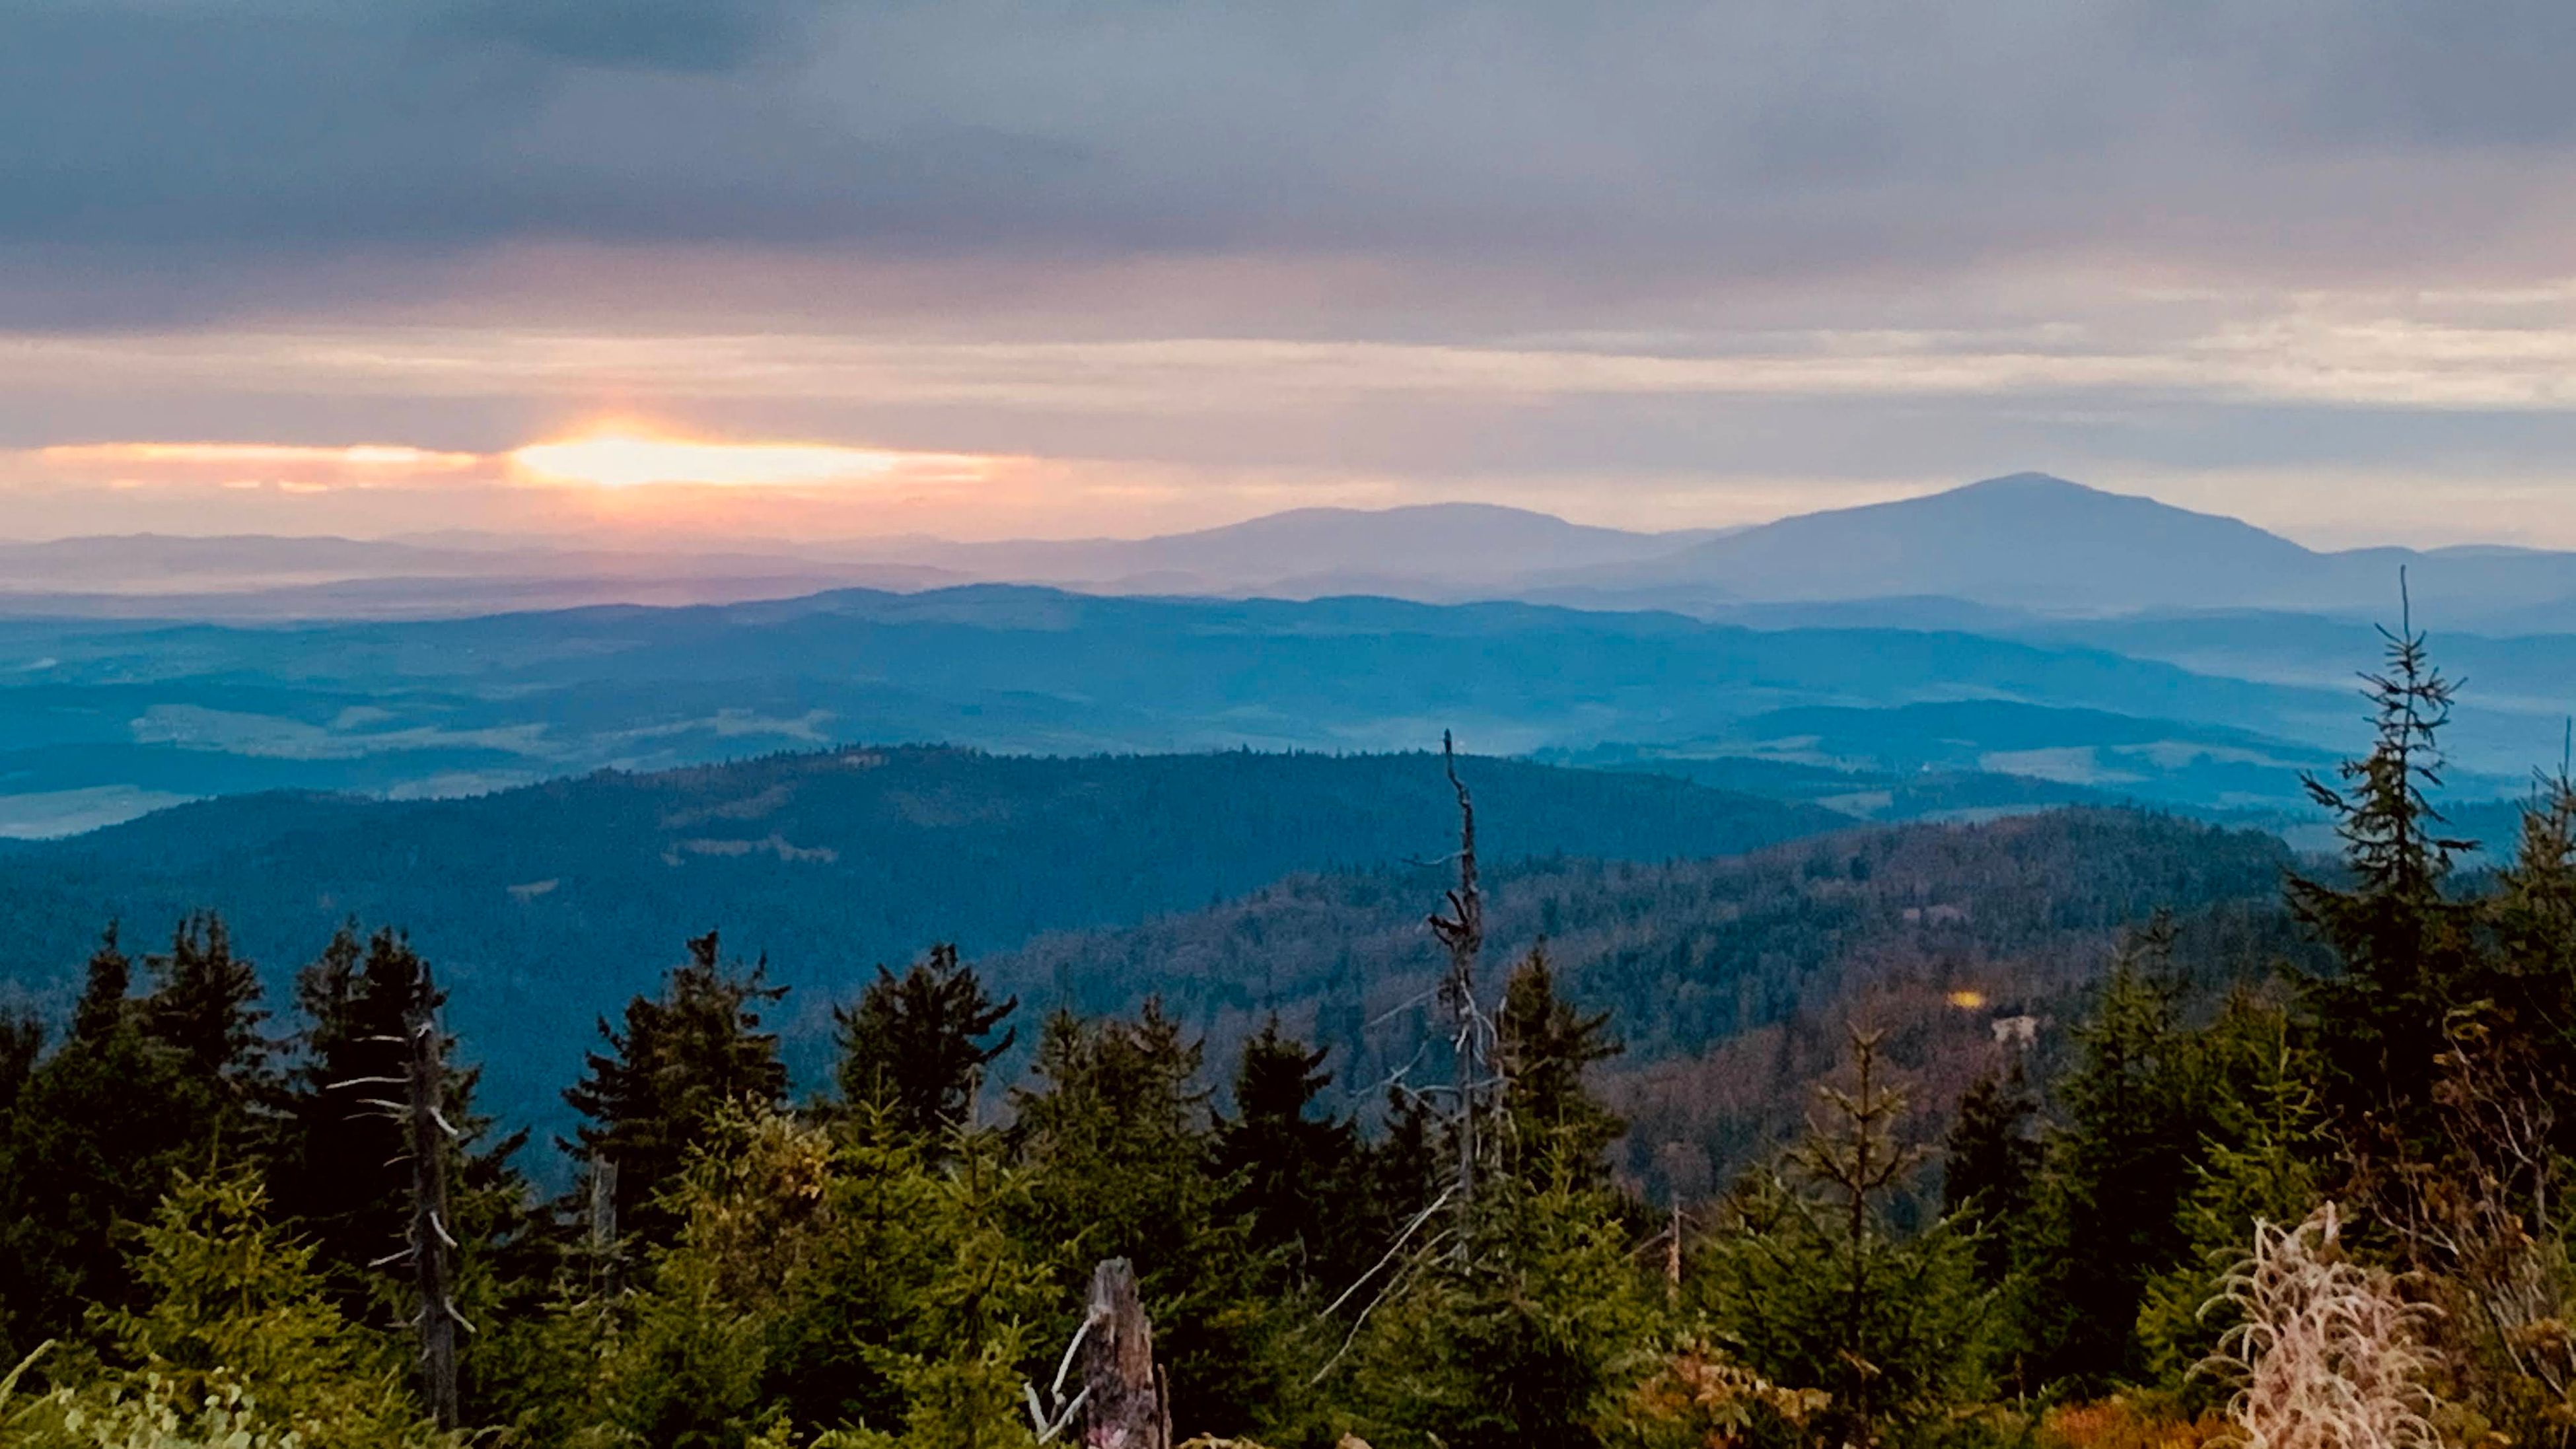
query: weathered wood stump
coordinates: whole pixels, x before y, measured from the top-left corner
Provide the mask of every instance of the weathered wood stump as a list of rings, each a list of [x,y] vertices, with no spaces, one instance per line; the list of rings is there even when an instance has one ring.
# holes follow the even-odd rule
[[[1082,1443],[1089,1449],[1169,1449],[1172,1443],[1165,1383],[1154,1362],[1151,1326],[1142,1305],[1134,1268],[1127,1259],[1108,1259],[1097,1265],[1092,1282],[1088,1316],[1091,1325],[1083,1346],[1082,1381],[1086,1390]]]

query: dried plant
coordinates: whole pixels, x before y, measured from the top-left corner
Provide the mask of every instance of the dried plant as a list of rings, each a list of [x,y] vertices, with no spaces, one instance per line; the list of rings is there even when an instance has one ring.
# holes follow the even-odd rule
[[[2402,1298],[2392,1274],[2353,1261],[2341,1251],[2338,1213],[2330,1202],[2293,1229],[2257,1221],[2251,1255],[2226,1276],[2211,1308],[2226,1303],[2241,1317],[2202,1367],[2238,1384],[2228,1414],[2246,1449],[2439,1449],[2441,1438],[2430,1419],[2436,1403],[2424,1380],[2436,1364],[2423,1336],[2435,1310]]]
[[[2233,1426],[2215,1411],[2185,1420],[2153,1402],[2118,1395],[2104,1399],[2057,1405],[2045,1411],[2033,1440],[2039,1449],[2211,1449],[2236,1442]]]
[[[1723,1349],[1704,1338],[1690,1337],[1650,1360],[1650,1372],[1622,1399],[1608,1438],[1615,1443],[1685,1449],[1734,1449],[1757,1440],[1766,1421],[1797,1433],[1830,1405],[1829,1396],[1820,1391],[1779,1387],[1733,1360]]]

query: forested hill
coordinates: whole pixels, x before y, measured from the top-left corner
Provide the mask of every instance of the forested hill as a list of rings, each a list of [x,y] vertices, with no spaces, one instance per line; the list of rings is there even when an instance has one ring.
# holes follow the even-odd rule
[[[2205,988],[2260,975],[2313,951],[2281,905],[2290,852],[2274,837],[2124,810],[2073,809],[1973,826],[1920,825],[1839,834],[1734,858],[1650,863],[1531,861],[1490,875],[1485,976],[1498,983],[1517,957],[1543,941],[1568,995],[1586,1011],[1608,1011],[1629,1050],[1600,1069],[1604,1085],[1632,1120],[1625,1167],[1656,1190],[1708,1191],[1796,1131],[1854,1022],[1884,1025],[1928,1136],[1971,1078],[1995,1059],[1995,1022],[2032,1016],[2037,1050],[2054,1056],[2127,934],[2168,910],[2175,916],[2174,966]],[[1331,1048],[1342,1109],[1364,1111],[1391,1075],[1442,1081],[1444,1052],[1425,1048],[1425,1008],[1441,962],[1422,921],[1448,879],[1441,868],[1415,867],[1290,878],[1237,900],[1125,930],[1052,934],[978,966],[999,987],[1097,1012],[1134,1010],[1149,993],[1209,1041],[1218,1062],[1273,1012],[1304,1038]]]
[[[792,1054],[811,1064],[823,1049],[830,1003],[849,998],[879,962],[902,963],[934,941],[954,941],[970,954],[1010,950],[1041,931],[1117,926],[1239,895],[1290,874],[1441,856],[1455,847],[1456,807],[1437,756],[1240,753],[1059,759],[910,746],[791,755],[652,774],[604,773],[469,799],[393,802],[315,795],[252,795],[185,806],[70,840],[0,852],[0,912],[13,926],[0,950],[0,987],[60,1011],[101,926],[121,919],[129,949],[152,950],[185,910],[220,909],[283,1009],[282,987],[343,920],[404,927],[453,991],[452,1021],[487,1068],[487,1104],[507,1116],[559,1116],[553,1091],[577,1075],[593,1018],[654,987],[688,936],[721,927],[729,954],[767,955],[772,980],[795,988],[784,1007]],[[1661,778],[1479,758],[1464,760],[1490,861],[1557,855],[1647,861],[1732,854],[1848,825],[1847,817]]]

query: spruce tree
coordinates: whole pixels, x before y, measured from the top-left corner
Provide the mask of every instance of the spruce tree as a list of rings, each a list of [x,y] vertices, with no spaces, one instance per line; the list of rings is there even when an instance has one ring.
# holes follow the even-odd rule
[[[1584,1014],[1561,995],[1544,947],[1533,949],[1509,977],[1497,1029],[1496,1063],[1503,1079],[1502,1115],[1509,1128],[1508,1140],[1519,1169],[1534,1181],[1563,1164],[1607,1181],[1607,1150],[1626,1128],[1624,1122],[1585,1088],[1584,1075],[1590,1065],[1619,1055],[1625,1047],[1609,1033],[1609,1013]]]
[[[2433,1150],[2438,1131],[2429,1114],[2437,1058],[2444,1052],[2446,1017],[2476,990],[2475,912],[2446,892],[2455,853],[2474,844],[2448,836],[2432,797],[2442,784],[2441,731],[2449,719],[2456,687],[2432,664],[2424,637],[2408,620],[2386,638],[2385,669],[2364,676],[2376,734],[2369,754],[2341,765],[2336,782],[2306,776],[2310,796],[2333,817],[2343,848],[2341,879],[2296,874],[2287,884],[2291,908],[2337,956],[2339,970],[2308,983],[2325,1076],[2325,1106],[2340,1128],[2382,1153],[2420,1155]]]
[[[1100,1258],[1124,1257],[1134,1262],[1155,1328],[1157,1359],[1169,1369],[1174,1420],[1212,1433],[1248,1432],[1277,1385],[1252,1371],[1269,1358],[1262,1347],[1280,1307],[1248,1242],[1249,1229],[1216,1171],[1214,1124],[1207,1091],[1197,1083],[1204,1048],[1151,998],[1133,1019],[1088,1021],[1060,1011],[1046,1021],[1036,1048],[1031,1086],[1014,1091],[1013,1139],[1031,1175],[1029,1241],[1058,1244],[1060,1280],[1080,1284]]]
[[[1723,1204],[1722,1223],[1688,1260],[1686,1289],[1753,1371],[1775,1385],[1830,1395],[1811,1426],[1815,1442],[1863,1446],[1918,1442],[1982,1389],[1993,1295],[1979,1288],[1972,1241],[1960,1226],[1945,1219],[1914,1235],[1899,1231],[1888,1210],[1924,1159],[1894,1135],[1905,1101],[1887,1083],[1877,1034],[1854,1031],[1852,1089],[1826,1088],[1806,1139],[1780,1168],[1752,1173]]]
[[[1553,1167],[1494,1178],[1480,1193],[1475,1251],[1463,1259],[1432,1243],[1410,1252],[1382,1293],[1370,1294],[1344,1313],[1373,1309],[1352,1333],[1350,1349],[1327,1363],[1324,1379],[1369,1443],[1445,1445],[1453,1449],[1589,1449],[1619,1441],[1608,1432],[1669,1319],[1665,1287],[1642,1263],[1619,1196],[1559,1149]]]
[[[2001,1285],[2013,1265],[2015,1240],[2026,1230],[2042,1164],[2044,1150],[2034,1131],[2039,1106],[2029,1087],[2022,1059],[2017,1053],[2001,1067],[1979,1076],[1962,1096],[1943,1153],[1943,1206],[1945,1217],[1977,1231],[1980,1274],[1989,1285]]]
[[[589,1120],[577,1128],[578,1150],[594,1160],[605,1158],[616,1164],[614,1208],[620,1233],[650,1243],[666,1242],[675,1222],[656,1200],[682,1167],[689,1149],[727,1108],[772,1108],[784,1101],[787,1083],[775,1033],[762,1032],[760,1007],[785,995],[765,982],[765,961],[745,971],[723,964],[717,932],[688,941],[689,960],[669,970],[658,997],[635,996],[624,1011],[622,1031],[602,1019],[597,1027],[607,1049],[588,1054],[584,1079],[564,1092],[565,1100]]]
[[[1362,1144],[1359,1172],[1365,1185],[1358,1204],[1362,1220],[1356,1230],[1364,1243],[1375,1243],[1381,1253],[1454,1181],[1455,1156],[1445,1143],[1438,1109],[1423,1097],[1396,1086],[1388,1089],[1378,1132]]]
[[[2177,1218],[2209,1127],[2210,1097],[2198,1040],[2181,1018],[2181,988],[2171,969],[2172,927],[2160,919],[2123,949],[2090,1017],[2076,1032],[2078,1060],[2057,1090],[2064,1121],[2048,1141],[2046,1167],[2032,1231],[2030,1280],[2021,1285],[2028,1365],[2040,1382],[2065,1380],[2090,1389],[2139,1375],[2147,1367],[2134,1330],[2147,1283],[2187,1257],[2190,1246]]]
[[[238,1125],[247,1130],[273,1107],[276,1082],[271,1060],[271,1044],[260,1032],[268,1014],[260,1005],[261,988],[255,965],[232,954],[228,929],[219,916],[202,911],[184,918],[175,930],[169,952],[145,958],[151,989],[139,1005],[144,1032],[176,1055],[180,1069],[193,1080],[208,1084],[231,1098]]]
[[[882,966],[854,1008],[834,1008],[841,1053],[836,1075],[843,1102],[868,1109],[906,1137],[929,1144],[967,1119],[982,1070],[1016,1042],[1015,1028],[992,1034],[1017,1006],[1017,998],[993,1002],[974,970],[961,965],[955,945],[940,944],[899,978]]]
[[[2183,1253],[2146,1285],[2137,1327],[2146,1372],[2197,1408],[2215,1408],[2224,1388],[2194,1371],[2219,1347],[2220,1339],[2237,1321],[2222,1293],[2224,1277],[2238,1262],[2259,1221],[2278,1227],[2304,1221],[2325,1196],[2321,1178],[2334,1153],[2312,1088],[2313,1064],[2303,1058],[2286,1015],[2275,1006],[2240,993],[2203,1034],[2205,1073],[2212,1082],[2204,1138],[2176,1219]]]
[[[298,977],[297,998],[303,1024],[295,1042],[301,1052],[285,1093],[286,1126],[273,1175],[278,1210],[315,1247],[315,1263],[347,1312],[364,1314],[402,1297],[404,1272],[379,1263],[403,1245],[409,1225],[412,1176],[407,1129],[387,1104],[403,1099],[411,1055],[408,1034],[415,1013],[438,1014],[447,997],[403,934],[384,928],[362,942],[355,926],[344,926]],[[475,1069],[450,1074],[443,1112],[458,1133],[451,1165],[455,1187],[451,1228],[478,1264],[518,1230],[524,1185],[509,1160],[527,1138],[524,1129],[494,1140],[492,1123],[472,1110]]]
[[[2556,774],[2540,777],[2535,795],[2522,812],[2519,842],[2512,859],[2498,875],[2494,893],[2483,904],[2489,944],[2482,994],[2487,1000],[2492,1029],[2516,1037],[2515,1054],[2544,1071],[2546,1090],[2560,1098],[2576,1093],[2576,780],[2564,764]],[[2552,1144],[2563,1154],[2576,1154],[2576,1117],[2559,1125]]]
[[[0,1143],[5,1143],[7,1136],[6,1122],[31,1078],[44,1047],[45,1033],[43,1020],[31,1011],[0,1011]]]
[[[1333,1079],[1322,1067],[1329,1053],[1285,1035],[1275,1015],[1245,1044],[1234,1075],[1234,1116],[1217,1124],[1215,1150],[1216,1169],[1230,1182],[1230,1206],[1246,1219],[1252,1244],[1279,1257],[1293,1284],[1339,1286],[1360,1268],[1363,1184],[1359,1179],[1360,1147],[1356,1126],[1346,1119],[1315,1115],[1316,1100]]]
[[[111,926],[90,959],[68,1039],[30,1072],[13,1110],[0,1123],[0,1311],[7,1349],[23,1352],[40,1340],[76,1334],[89,1306],[126,1307],[136,1292],[117,1244],[119,1230],[148,1217],[177,1170],[216,1158],[255,1163],[267,1142],[261,1115],[271,1081],[266,1044],[257,1034],[256,981],[225,947],[219,927],[194,918],[180,927],[171,956],[154,959],[155,993],[132,997],[133,968]]]
[[[116,1376],[130,1384],[174,1388],[181,1403],[219,1399],[228,1388],[242,1390],[257,1424],[294,1433],[318,1449],[429,1449],[439,1441],[402,1384],[399,1352],[392,1341],[353,1321],[332,1304],[311,1261],[311,1251],[274,1224],[255,1170],[175,1175],[168,1195],[136,1235],[131,1270],[141,1290],[133,1307],[104,1315],[106,1356]]]

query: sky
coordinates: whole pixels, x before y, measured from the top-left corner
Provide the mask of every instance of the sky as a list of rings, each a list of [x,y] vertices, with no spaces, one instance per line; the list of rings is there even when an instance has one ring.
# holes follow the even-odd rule
[[[2576,548],[2576,8],[2557,0],[2017,0],[1564,4],[1194,0],[0,0],[0,537],[132,532],[1059,536],[1172,532],[1294,506],[1482,499],[1637,529],[1720,525],[1912,494],[2027,468],[2245,518],[2313,544],[2505,542]]]

